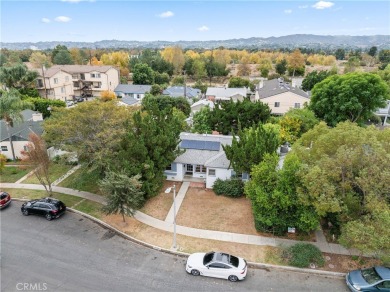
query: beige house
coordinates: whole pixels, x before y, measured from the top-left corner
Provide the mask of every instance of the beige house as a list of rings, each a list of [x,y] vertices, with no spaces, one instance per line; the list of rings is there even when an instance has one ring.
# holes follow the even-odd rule
[[[214,102],[217,101],[227,101],[232,100],[235,102],[239,100],[239,101],[243,101],[246,97],[248,92],[247,88],[237,88],[215,87],[208,87],[206,93],[206,99]]]
[[[272,114],[279,115],[283,115],[292,108],[303,108],[306,103],[307,105],[310,101],[309,95],[304,91],[296,86],[295,84],[291,85],[287,83],[281,78],[277,79],[261,81],[260,82],[257,89],[255,95],[255,100],[267,104],[270,108]]]
[[[119,70],[112,66],[71,65],[55,65],[46,70],[36,69],[40,75],[37,79],[37,88],[39,91],[41,96],[54,99],[59,99],[64,101],[69,100],[73,100],[73,96],[90,97],[99,97],[102,91],[114,91],[120,81]]]
[[[45,98],[65,101],[73,99],[74,91],[73,85],[72,78],[71,74],[59,68],[52,67],[48,69],[43,68],[41,69],[35,69],[39,74],[39,76],[36,80],[36,87],[41,97]]]

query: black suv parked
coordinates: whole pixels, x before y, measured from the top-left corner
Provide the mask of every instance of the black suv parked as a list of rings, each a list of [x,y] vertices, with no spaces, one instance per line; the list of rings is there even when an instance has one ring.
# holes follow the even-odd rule
[[[48,220],[52,220],[53,218],[57,218],[65,213],[66,207],[64,203],[56,199],[50,198],[42,198],[44,199],[34,200],[30,201],[23,204],[21,208],[22,213],[26,216],[30,214],[43,215]]]

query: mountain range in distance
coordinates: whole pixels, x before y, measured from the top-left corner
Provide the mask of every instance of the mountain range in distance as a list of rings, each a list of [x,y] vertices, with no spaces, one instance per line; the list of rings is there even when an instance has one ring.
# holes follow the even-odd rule
[[[91,48],[89,49],[103,48],[120,49],[118,48],[137,49],[147,48],[154,49],[159,49],[171,46],[179,46],[185,49],[194,49],[198,48],[211,49],[222,47],[226,48],[249,49],[305,48],[330,50],[339,48],[352,49],[366,49],[375,46],[379,49],[390,49],[390,35],[353,36],[343,35],[323,35],[301,34],[264,38],[260,37],[244,38],[224,40],[192,41],[186,41],[182,40],[176,41],[137,41],[115,40],[105,40],[93,42],[59,41],[25,42],[16,42],[12,43],[0,42],[1,47],[13,50],[31,49],[40,50],[52,49],[58,45],[64,45],[69,48]]]

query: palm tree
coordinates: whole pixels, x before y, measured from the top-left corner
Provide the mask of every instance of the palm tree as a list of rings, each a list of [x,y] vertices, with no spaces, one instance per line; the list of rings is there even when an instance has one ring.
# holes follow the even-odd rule
[[[22,100],[19,92],[15,89],[11,89],[11,90],[3,92],[0,98],[0,115],[1,119],[5,121],[9,138],[12,154],[13,160],[15,160],[15,155],[10,128],[15,124],[23,121],[23,117],[21,113],[24,109],[32,108],[32,104],[26,101]]]
[[[35,81],[38,76],[38,71],[30,71],[25,64],[17,64],[11,67],[0,67],[0,82],[8,89],[15,88],[19,89],[30,88]]]

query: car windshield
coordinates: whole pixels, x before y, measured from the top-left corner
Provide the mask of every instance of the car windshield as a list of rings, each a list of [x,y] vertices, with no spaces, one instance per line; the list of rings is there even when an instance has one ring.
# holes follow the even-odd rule
[[[239,259],[238,258],[234,256],[230,256],[230,259],[229,260],[230,264],[234,266],[234,267],[238,267],[239,263]]]
[[[211,262],[213,258],[215,253],[213,252],[212,252],[205,254],[203,261],[203,264],[206,265],[210,262]]]
[[[361,271],[361,273],[363,277],[367,283],[372,284],[377,282],[381,280],[381,278],[378,274],[374,268],[368,268],[370,269],[365,269]]]
[[[7,197],[7,193],[1,193],[0,198],[1,199],[5,199]]]

